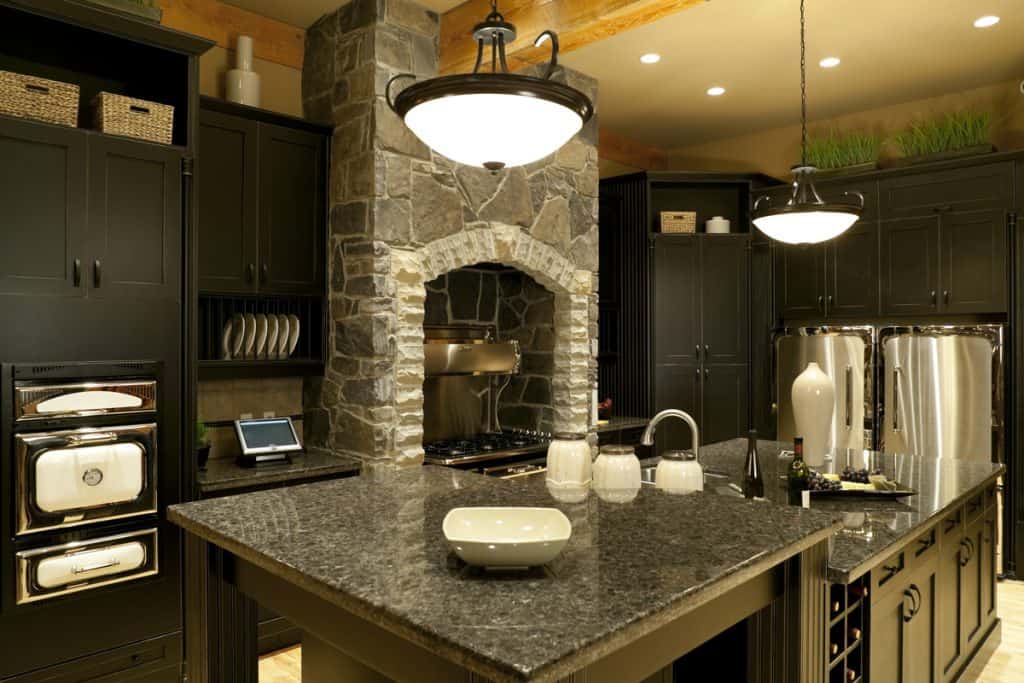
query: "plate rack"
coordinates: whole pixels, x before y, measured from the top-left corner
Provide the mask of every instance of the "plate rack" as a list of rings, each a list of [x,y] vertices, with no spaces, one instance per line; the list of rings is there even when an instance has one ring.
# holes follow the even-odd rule
[[[310,296],[271,296],[207,295],[199,296],[198,317],[198,342],[197,355],[200,369],[207,370],[215,369],[264,368],[291,369],[304,372],[323,368],[325,347],[323,318],[324,306],[322,298]],[[222,339],[225,327],[237,315],[296,315],[300,324],[300,332],[295,349],[287,358],[274,358],[249,356],[226,359],[223,354]]]

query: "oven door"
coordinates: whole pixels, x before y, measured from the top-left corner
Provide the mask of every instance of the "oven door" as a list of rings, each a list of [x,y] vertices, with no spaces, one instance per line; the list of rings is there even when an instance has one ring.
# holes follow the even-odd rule
[[[154,513],[157,509],[156,476],[156,423],[136,425],[92,428],[15,435],[18,489],[17,494],[17,536],[100,521],[118,519]]]
[[[18,383],[14,390],[16,423],[90,416],[135,414],[156,411],[156,398],[157,384],[154,379],[120,380],[80,382],[59,384]]]
[[[16,601],[19,605],[48,599],[158,574],[157,529],[146,529],[137,531],[18,552],[15,557],[17,582],[16,587]]]

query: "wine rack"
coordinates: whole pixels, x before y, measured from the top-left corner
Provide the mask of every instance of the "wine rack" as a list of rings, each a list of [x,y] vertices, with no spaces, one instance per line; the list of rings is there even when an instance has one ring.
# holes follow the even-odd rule
[[[827,660],[829,664],[828,683],[856,683],[866,681],[867,649],[863,642],[866,636],[869,606],[868,593],[870,582],[866,576],[848,585],[833,584],[829,587],[828,616]]]

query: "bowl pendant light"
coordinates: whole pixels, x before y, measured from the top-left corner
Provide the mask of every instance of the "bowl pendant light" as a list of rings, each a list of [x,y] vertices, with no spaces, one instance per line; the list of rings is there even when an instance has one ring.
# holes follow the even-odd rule
[[[535,40],[534,46],[551,43],[551,56],[543,77],[509,74],[505,46],[517,37],[515,26],[505,21],[492,0],[490,14],[474,28],[473,35],[479,45],[473,73],[438,77],[411,84],[392,98],[392,84],[399,79],[416,79],[414,74],[399,74],[389,79],[386,95],[389,106],[421,141],[441,155],[462,164],[486,168],[495,172],[503,168],[528,164],[552,154],[569,141],[593,115],[593,104],[587,96],[574,88],[550,80],[556,68],[559,46],[556,32],[546,30]],[[490,71],[481,69],[487,48],[490,52]]]
[[[791,196],[784,206],[777,207],[771,206],[771,197],[761,196],[755,202],[753,208],[753,224],[772,240],[793,244],[806,244],[823,242],[838,236],[850,228],[859,218],[864,206],[864,196],[858,192],[844,192],[844,197],[857,198],[858,202],[825,202],[818,193],[814,185],[813,178],[817,169],[806,162],[807,135],[806,114],[805,17],[804,0],[800,1],[801,93],[801,163],[792,169],[794,177]]]

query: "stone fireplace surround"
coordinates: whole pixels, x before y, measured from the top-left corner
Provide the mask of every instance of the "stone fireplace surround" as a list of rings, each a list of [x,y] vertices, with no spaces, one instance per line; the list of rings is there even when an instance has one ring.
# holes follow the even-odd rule
[[[423,461],[423,330],[426,283],[446,273],[484,262],[500,264],[526,273],[554,295],[555,343],[551,385],[554,430],[588,430],[591,394],[596,382],[597,290],[597,190],[596,118],[554,156],[523,168],[507,169],[497,174],[456,164],[428,150],[385,105],[384,86],[394,73],[437,74],[438,16],[406,0],[356,0],[319,20],[307,32],[302,96],[308,117],[335,122],[331,164],[330,304],[331,330],[326,375],[306,382],[304,402],[306,442],[372,461],[415,466]],[[597,99],[594,80],[565,69],[555,76]]]

